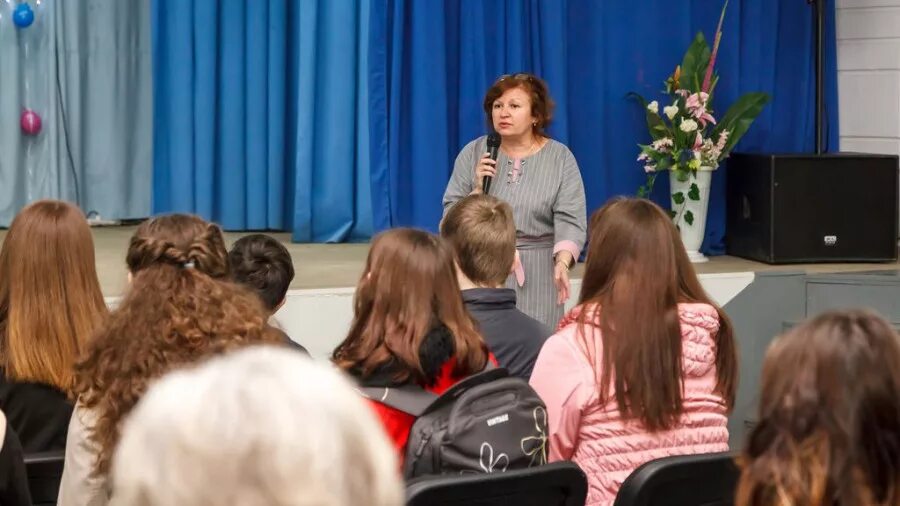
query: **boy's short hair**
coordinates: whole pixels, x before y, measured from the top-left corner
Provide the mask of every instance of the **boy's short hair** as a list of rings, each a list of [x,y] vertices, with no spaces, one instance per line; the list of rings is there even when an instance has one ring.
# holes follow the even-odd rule
[[[286,248],[278,240],[263,234],[252,234],[239,239],[232,247],[228,255],[232,276],[235,282],[246,286],[258,294],[267,308],[272,312],[283,301],[290,284],[294,277],[295,273],[291,257]]]
[[[514,261],[516,248],[516,232],[511,205],[490,195],[470,195],[457,202],[449,211],[441,223],[441,236],[449,242],[453,249],[459,268],[473,283],[492,286],[502,284],[509,275]]]

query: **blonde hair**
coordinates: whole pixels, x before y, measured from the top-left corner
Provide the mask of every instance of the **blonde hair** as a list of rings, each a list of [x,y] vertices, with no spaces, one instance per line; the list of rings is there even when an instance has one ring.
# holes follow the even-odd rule
[[[460,200],[450,209],[441,224],[441,236],[451,244],[458,267],[469,280],[476,284],[495,286],[503,283],[509,275],[514,261],[516,248],[516,232],[511,205],[490,195],[471,195]]]
[[[96,272],[94,246],[90,230],[83,214],[76,206],[60,201],[45,200],[33,203],[22,210],[13,221],[0,252],[0,359],[7,380],[47,384],[69,394],[72,388],[74,363],[90,337],[103,321],[107,313]]]
[[[113,505],[146,506],[237,506],[346,506],[364,504],[374,506],[400,506],[403,502],[403,491],[394,451],[369,407],[338,372],[323,364],[317,364],[295,351],[266,346],[257,346],[210,360],[193,368],[169,374],[152,386],[126,422],[112,465]]]

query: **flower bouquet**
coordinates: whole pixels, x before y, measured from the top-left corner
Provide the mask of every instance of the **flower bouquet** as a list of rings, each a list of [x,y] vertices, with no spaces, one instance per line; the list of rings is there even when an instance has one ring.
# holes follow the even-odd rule
[[[682,62],[665,82],[666,105],[661,107],[658,101],[647,102],[643,97],[635,93],[628,94],[638,100],[645,109],[647,125],[652,143],[640,145],[639,161],[643,162],[647,180],[638,190],[639,196],[649,196],[657,176],[661,171],[670,171],[672,217],[681,232],[686,247],[696,262],[705,260],[698,252],[703,237],[711,171],[715,170],[749,128],[769,100],[769,96],[763,93],[747,93],[737,99],[718,122],[711,107],[715,88],[719,78],[714,69],[722,33],[722,25],[727,5],[726,1],[721,13],[712,50],[701,33],[697,34],[684,56]]]

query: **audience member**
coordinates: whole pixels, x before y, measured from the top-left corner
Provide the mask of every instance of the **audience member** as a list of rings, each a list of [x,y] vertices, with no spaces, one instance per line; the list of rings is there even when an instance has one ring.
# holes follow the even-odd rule
[[[263,342],[281,343],[281,338],[270,330],[266,322],[267,315],[256,296],[229,280],[227,254],[220,228],[196,217],[176,214],[153,218],[140,225],[131,240],[126,259],[132,283],[120,304],[89,344],[82,360],[77,364],[74,391],[78,399],[69,427],[64,470],[58,504],[62,506],[101,506],[107,503],[110,485],[107,478],[112,454],[119,439],[122,420],[140,399],[151,381],[176,368],[245,345]]]
[[[348,336],[335,350],[333,356],[335,363],[367,387],[394,387],[412,383],[417,384],[436,394],[442,393],[460,380],[484,369],[489,359],[487,348],[462,303],[451,250],[441,239],[424,231],[398,228],[380,234],[373,240],[364,272],[357,287],[354,304],[354,316]],[[389,436],[402,458],[414,417],[377,402],[371,401]]]
[[[546,402],[549,418],[550,461],[573,460],[587,472],[589,487],[587,505],[612,505],[621,483],[635,468],[648,461],[672,455],[728,451],[727,416],[733,406],[737,376],[736,354],[729,319],[704,292],[669,216],[656,205],[644,199],[619,199],[606,204],[591,219],[589,248],[579,303],[561,322],[558,331],[544,345],[531,376],[531,384]]]
[[[0,379],[0,407],[5,413],[9,424],[17,434],[26,453],[64,449],[66,442],[66,434],[73,407],[68,397],[71,393],[75,362],[88,340],[107,315],[96,272],[94,248],[90,229],[81,211],[69,203],[45,200],[28,205],[14,219],[0,251]]]
[[[751,429],[741,460],[742,471],[736,502],[738,506],[802,505],[807,506],[894,506],[900,503],[900,336],[884,319],[868,311],[850,310],[825,313],[797,327],[774,341],[767,351],[763,367],[757,424]]]
[[[441,223],[441,236],[453,247],[457,269],[457,275],[466,308],[478,323],[483,338],[501,366],[509,370],[511,375],[528,380],[541,348],[552,332],[542,324],[516,308],[516,290],[504,287],[512,269],[516,254],[516,230],[510,205],[492,196],[478,194],[465,197],[452,206]]]
[[[294,268],[290,254],[283,244],[271,237],[263,234],[251,234],[236,241],[229,253],[228,257],[233,279],[257,293],[271,316],[283,306],[289,286],[295,275]],[[277,327],[285,342],[306,353],[306,349],[297,343]]]
[[[257,346],[214,359],[194,368],[173,372],[151,386],[125,423],[112,465],[113,503],[128,506],[290,506],[309,505],[332,506],[402,506],[403,490],[393,449],[369,407],[339,372],[285,349]]]

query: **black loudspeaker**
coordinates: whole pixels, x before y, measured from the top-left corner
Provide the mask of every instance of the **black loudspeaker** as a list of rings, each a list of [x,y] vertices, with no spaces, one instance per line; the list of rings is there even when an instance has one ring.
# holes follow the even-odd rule
[[[730,155],[727,168],[727,217],[726,240],[728,254],[773,264],[819,262],[867,262],[896,261],[898,257],[898,156],[843,153],[839,154],[809,155],[739,154]]]

